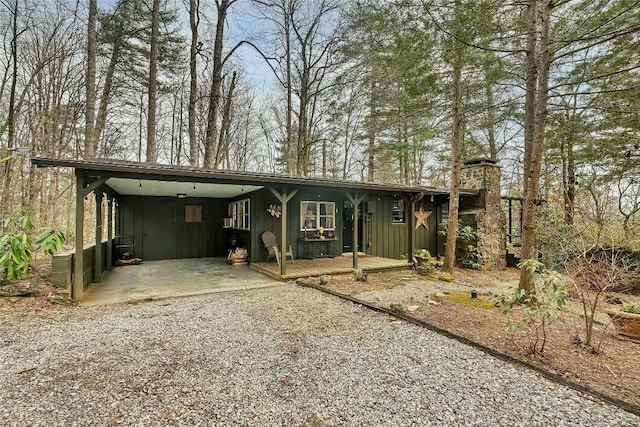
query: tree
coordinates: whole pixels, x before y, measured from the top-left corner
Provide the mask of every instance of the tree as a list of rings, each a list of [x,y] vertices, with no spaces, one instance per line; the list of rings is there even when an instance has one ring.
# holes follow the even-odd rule
[[[448,230],[445,249],[445,258],[443,268],[447,271],[452,272],[454,267],[456,256],[456,246],[458,222],[458,214],[460,190],[461,164],[461,158],[463,138],[464,120],[462,101],[462,71],[464,64],[465,47],[457,38],[452,41],[452,57],[450,61],[452,73],[452,125],[451,150],[452,166],[449,202]],[[462,9],[461,0],[456,0],[454,8],[454,20],[459,20],[461,17]]]
[[[97,148],[105,155],[122,155],[133,150],[127,145],[132,135],[122,135],[123,129],[131,126],[127,121],[133,120],[140,108],[145,109],[146,128],[142,123],[142,129],[131,127],[142,135],[139,145],[141,151],[144,145],[144,132],[150,124],[155,128],[157,124],[162,125],[162,118],[157,117],[151,124],[149,120],[149,85],[156,84],[156,95],[152,97],[156,104],[161,103],[169,85],[164,82],[169,78],[175,76],[175,70],[179,65],[184,41],[175,28],[177,17],[175,11],[166,8],[163,2],[159,3],[158,20],[156,78],[150,79],[153,4],[147,4],[146,0],[120,0],[114,4],[112,9],[100,12],[99,17],[98,46],[98,56],[99,64],[107,64],[99,69],[101,93],[95,127],[96,138],[100,143]],[[112,118],[120,123],[109,123],[109,113],[110,109],[119,109],[119,115]],[[156,157],[161,154],[162,146],[154,148]],[[153,141],[152,148],[155,143],[158,128],[152,132]],[[140,92],[146,95],[146,104],[145,97],[139,97]]]
[[[88,28],[87,29],[87,64],[86,79],[85,83],[86,87],[86,104],[84,157],[88,159],[94,158],[96,153],[95,122],[94,124],[95,116],[96,88],[96,43],[96,24],[98,11],[97,8],[97,0],[89,0]]]
[[[211,168],[218,168],[227,154],[225,144],[226,134],[231,123],[228,123],[234,89],[237,82],[233,75],[227,94],[223,93],[224,68],[236,50],[248,41],[243,40],[235,44],[228,52],[224,53],[224,31],[229,10],[237,0],[216,0],[217,18],[212,63],[213,74],[209,93],[205,139],[205,145],[204,166]],[[218,120],[222,121],[218,127]]]
[[[207,124],[205,139],[205,148],[204,163],[205,167],[213,168],[217,168],[220,148],[216,143],[218,142],[218,125],[217,127],[218,114],[222,96],[221,91],[223,76],[223,66],[229,56],[223,57],[223,52],[224,32],[228,10],[237,0],[216,0],[217,17],[213,57],[213,73],[212,82],[209,95],[209,100]]]
[[[191,34],[190,57],[190,85],[189,94],[188,117],[189,151],[190,166],[198,166],[199,162],[199,150],[197,138],[196,121],[196,111],[198,91],[198,84],[197,79],[198,75],[197,66],[197,57],[200,47],[198,38],[199,16],[199,0],[189,0],[189,19]]]
[[[301,4],[300,0],[280,0],[274,1],[252,0],[259,7],[263,18],[276,27],[275,37],[281,37],[281,44],[279,48],[283,51],[281,55],[277,55],[278,48],[274,46],[274,57],[268,57],[265,53],[261,52],[286,94],[285,123],[284,121],[285,133],[284,139],[280,142],[282,155],[281,162],[283,163],[285,172],[290,175],[294,173],[295,161],[293,126],[293,95],[294,91],[292,65],[293,60],[292,43],[292,20]],[[277,39],[271,42],[277,44]]]
[[[535,243],[535,224],[537,208],[539,201],[540,174],[543,154],[549,97],[567,87],[575,87],[580,83],[589,84],[605,82],[612,76],[616,76],[616,83],[625,82],[624,76],[632,73],[638,66],[611,61],[611,47],[630,37],[640,29],[637,18],[638,12],[635,3],[621,0],[595,8],[588,2],[567,3],[544,0],[530,0],[527,5],[528,21],[526,51],[526,74],[524,179],[523,187],[524,203],[522,246],[522,260],[536,258]],[[592,73],[576,73],[572,78],[561,80],[552,79],[554,84],[550,85],[552,65],[559,70],[573,69],[576,63],[585,64],[589,61],[596,63],[606,60],[611,66]],[[518,287],[526,292],[530,292],[532,288],[532,277],[523,269]],[[598,93],[580,88],[579,94]],[[620,88],[612,91],[624,93],[625,89]]]
[[[330,77],[337,67],[336,54],[338,38],[335,29],[338,20],[339,4],[336,0],[317,0],[309,2],[301,2],[297,0],[287,0],[278,2],[260,1],[256,3],[262,6],[267,20],[277,26],[276,36],[271,42],[271,52],[260,51],[286,93],[287,103],[285,114],[286,134],[284,141],[279,141],[282,161],[287,171],[301,175],[309,175],[313,169],[312,154],[316,145],[323,138],[318,133],[318,126],[322,120],[317,114],[324,95],[331,85]],[[298,123],[293,123],[294,117]],[[284,41],[277,39],[283,37]]]
[[[12,70],[11,79],[11,83],[9,95],[9,103],[7,115],[6,126],[8,131],[7,140],[7,150],[11,149],[15,147],[16,102],[16,90],[18,75],[18,39],[19,35],[18,26],[18,16],[19,12],[18,5],[18,0],[15,0],[12,5],[8,5],[11,9],[11,38],[10,45]],[[5,163],[3,194],[5,197],[9,195],[12,180],[11,169],[12,163],[10,158]],[[4,207],[6,210],[8,203]]]
[[[160,16],[160,0],[153,0],[151,19],[151,34],[150,43],[149,66],[148,91],[147,137],[146,162],[156,162],[157,158],[156,143],[156,108],[157,86],[158,64],[158,52]]]
[[[524,165],[522,238],[522,260],[535,259],[535,223],[538,201],[539,184],[547,113],[549,75],[551,63],[551,55],[549,49],[549,40],[551,24],[551,11],[555,4],[550,0],[543,0],[540,16],[538,12],[539,0],[529,0],[527,7],[528,27],[527,25],[525,98]],[[534,289],[533,284],[534,277],[530,269],[522,268],[520,277],[519,288],[529,293]]]
[[[424,21],[424,9],[421,5],[402,2],[388,4],[370,1],[354,3],[346,14],[346,24],[344,40],[340,45],[348,67],[341,78],[347,82],[357,82],[358,92],[368,111],[360,137],[367,142],[366,154],[367,180],[395,180],[407,184],[422,184],[432,141],[442,130],[442,103],[437,100],[442,94],[439,84],[438,69],[441,59],[437,45],[438,41],[430,25]]]

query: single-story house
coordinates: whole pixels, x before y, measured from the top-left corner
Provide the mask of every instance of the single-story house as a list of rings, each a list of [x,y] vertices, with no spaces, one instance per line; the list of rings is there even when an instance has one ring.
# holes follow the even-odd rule
[[[353,269],[358,267],[359,253],[394,259],[410,259],[416,248],[426,248],[435,256],[444,255],[444,237],[437,233],[438,225],[447,216],[449,191],[430,187],[291,176],[109,160],[70,160],[51,158],[33,158],[31,163],[39,167],[73,168],[76,179],[76,248],[83,247],[84,235],[85,198],[94,192],[96,199],[96,244],[76,253],[71,282],[71,297],[81,299],[84,288],[91,282],[99,282],[103,271],[109,269],[118,253],[119,243],[135,242],[135,256],[147,261],[156,260],[227,256],[230,249],[240,246],[247,249],[249,262],[265,262],[269,254],[261,237],[265,231],[273,232],[279,245],[281,260],[286,260],[286,251],[290,244],[295,258],[314,258],[352,253]],[[490,263],[501,265],[504,254],[504,216],[500,210],[499,169],[493,162],[483,160],[465,165],[463,176],[469,186],[461,191],[461,215],[466,209],[476,222],[487,222],[486,216],[503,218],[478,229],[496,237],[485,245],[492,253]],[[287,262],[280,262],[280,276],[286,278]]]

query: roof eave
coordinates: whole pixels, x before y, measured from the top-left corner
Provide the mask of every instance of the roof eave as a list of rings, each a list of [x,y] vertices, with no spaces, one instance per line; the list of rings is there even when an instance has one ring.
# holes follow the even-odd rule
[[[394,184],[334,180],[323,178],[312,178],[261,173],[256,173],[176,166],[147,163],[138,163],[110,160],[77,160],[37,157],[31,159],[31,163],[38,167],[63,167],[75,169],[76,173],[80,172],[87,175],[100,171],[100,176],[108,175],[110,176],[137,179],[152,179],[170,181],[189,181],[218,183],[292,185],[298,187],[318,186],[357,190],[414,193],[422,193],[426,195],[448,195],[449,191],[432,187],[410,186],[401,186]],[[476,190],[462,189],[461,195],[475,195],[480,192]]]

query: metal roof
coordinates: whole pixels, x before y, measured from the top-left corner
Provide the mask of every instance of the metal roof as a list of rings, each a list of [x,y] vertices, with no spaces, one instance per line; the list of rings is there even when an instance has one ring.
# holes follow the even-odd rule
[[[77,172],[88,176],[113,178],[106,183],[111,186],[123,189],[127,188],[126,182],[134,184],[136,188],[144,189],[143,183],[150,181],[161,181],[179,183],[192,183],[195,191],[195,183],[206,184],[227,184],[236,185],[239,191],[240,186],[246,192],[269,185],[293,189],[307,187],[339,188],[345,190],[415,193],[423,193],[427,195],[448,195],[450,191],[426,186],[405,186],[393,183],[388,183],[336,180],[324,178],[295,176],[239,171],[222,170],[150,163],[129,162],[121,160],[107,159],[86,160],[37,157],[30,160],[36,167],[57,167],[74,168]],[[175,195],[175,184],[166,189],[167,194],[148,194],[146,190],[136,193],[142,195]],[[479,190],[462,190],[461,195],[477,195]],[[131,192],[131,189],[118,191],[118,188],[112,188],[118,192]],[[209,195],[203,194],[203,197],[215,197],[210,190]]]

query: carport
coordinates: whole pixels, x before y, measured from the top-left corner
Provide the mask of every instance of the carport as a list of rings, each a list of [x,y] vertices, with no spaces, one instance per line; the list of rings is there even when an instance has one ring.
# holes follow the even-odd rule
[[[225,258],[195,258],[193,259],[179,259],[152,261],[136,265],[114,267],[110,272],[103,277],[101,282],[92,284],[85,290],[82,305],[99,305],[126,302],[136,302],[142,300],[189,296],[228,291],[237,291],[282,285],[284,283],[268,277],[252,269],[235,267],[227,264]]]

